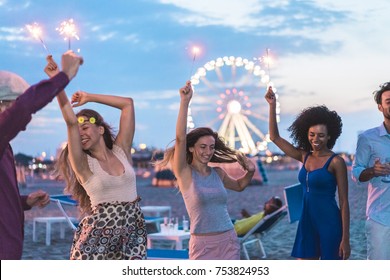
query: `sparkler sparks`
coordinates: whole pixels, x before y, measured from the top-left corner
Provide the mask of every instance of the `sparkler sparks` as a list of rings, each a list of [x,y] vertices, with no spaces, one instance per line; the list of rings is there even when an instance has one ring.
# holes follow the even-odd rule
[[[30,34],[33,38],[40,41],[43,47],[47,53],[48,55],[49,53],[49,52],[42,38],[42,29],[39,25],[39,24],[35,22],[32,24],[28,24],[25,26]]]
[[[196,57],[196,55],[200,52],[200,48],[196,46],[195,45],[192,49],[193,57],[191,68],[190,75],[190,80],[192,75],[193,71],[194,64]]]
[[[274,64],[273,63],[273,60],[271,56],[270,55],[270,50],[268,47],[266,50],[266,55],[264,56],[254,58],[254,61],[258,61],[260,63],[265,65],[266,66],[263,66],[267,68],[268,82],[270,82],[270,65]]]
[[[64,36],[64,40],[68,40],[68,50],[72,49],[71,48],[71,38],[75,38],[75,39],[79,40],[79,36],[77,35],[77,31],[76,26],[73,20],[74,19],[70,19],[66,21],[64,21],[59,25],[61,26],[55,29],[59,32],[59,34]]]

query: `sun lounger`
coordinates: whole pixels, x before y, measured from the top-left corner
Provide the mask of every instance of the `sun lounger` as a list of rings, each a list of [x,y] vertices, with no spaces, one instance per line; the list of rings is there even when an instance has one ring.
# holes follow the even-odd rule
[[[287,214],[287,209],[286,204],[276,211],[266,216],[262,219],[254,226],[243,236],[238,236],[244,255],[245,259],[249,260],[250,259],[248,251],[247,246],[251,244],[257,243],[260,251],[260,258],[266,258],[266,253],[263,246],[261,239],[264,236]]]
[[[69,217],[64,208],[63,205],[77,206],[78,205],[77,201],[72,199],[71,196],[72,195],[51,195],[50,198],[51,201],[56,203],[56,204],[65,218],[70,227],[74,230],[76,230],[78,224],[78,220],[77,219],[73,217]]]

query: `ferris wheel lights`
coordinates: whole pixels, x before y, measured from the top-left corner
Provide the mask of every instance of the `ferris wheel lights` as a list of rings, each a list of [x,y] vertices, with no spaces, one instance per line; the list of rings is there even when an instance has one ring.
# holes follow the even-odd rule
[[[245,65],[245,69],[249,71],[253,69],[254,67],[254,63],[251,61],[249,62]]]
[[[206,63],[204,66],[204,68],[208,71],[214,70],[215,68],[215,61],[213,64],[209,63]]]
[[[242,108],[240,103],[236,100],[231,100],[227,105],[227,109],[229,113],[233,114],[237,114],[240,113],[241,109]]]
[[[251,111],[252,105],[249,96],[247,96],[245,91],[228,86],[231,88],[226,88],[218,93],[219,100],[215,104],[217,108],[213,110],[216,114],[218,119],[223,121],[219,132],[226,139],[230,146],[234,147],[236,141],[241,141],[241,151],[255,155],[262,151],[268,154],[269,160],[272,161],[272,153],[268,150],[269,136],[267,140],[259,129],[249,120],[249,117],[260,118],[259,116]],[[246,72],[247,75],[253,75],[251,86],[264,87],[272,86],[275,93],[276,90],[270,80],[269,68],[263,70],[261,65],[257,64],[256,59],[252,60],[240,57],[228,56],[224,56],[209,61],[197,70],[196,74],[191,77],[192,85],[196,85],[203,81],[207,84],[210,83],[204,79],[209,75],[208,71],[213,72],[220,78],[224,72],[223,66],[237,67],[237,68],[231,72],[237,71]],[[228,128],[232,119],[236,123],[232,125],[239,127],[241,130],[247,130],[251,133],[255,134],[263,140],[254,144],[251,136],[240,134],[237,129],[238,137],[235,130],[233,134]],[[277,101],[277,122],[280,122],[280,105]],[[238,67],[243,66],[240,71]],[[229,122],[225,121],[229,118]]]
[[[264,142],[260,142],[262,143],[257,143],[257,149],[260,151],[265,151],[267,147],[266,143],[264,146]]]
[[[218,67],[220,67],[224,66],[224,62],[221,60],[219,61],[217,61],[215,66]]]
[[[266,84],[269,80],[269,76],[262,76],[261,81],[262,83]]]
[[[206,69],[203,67],[202,67],[198,69],[197,74],[199,74],[199,76],[206,76]]]
[[[191,84],[194,85],[200,84],[198,83],[200,82],[199,79],[192,78],[191,80]]]
[[[244,65],[244,63],[242,57],[237,57],[235,61],[235,65],[238,67],[240,67]]]

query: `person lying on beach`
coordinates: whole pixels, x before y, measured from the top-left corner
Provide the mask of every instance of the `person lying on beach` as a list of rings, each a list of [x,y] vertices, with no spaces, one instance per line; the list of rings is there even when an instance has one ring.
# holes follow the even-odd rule
[[[215,259],[219,260],[226,259],[240,259],[240,246],[238,238],[227,210],[227,189],[238,191],[243,191],[250,182],[255,171],[255,165],[244,155],[228,147],[211,128],[203,127],[197,128],[187,133],[187,119],[189,104],[193,94],[192,84],[188,81],[179,91],[181,100],[176,126],[176,137],[175,146],[165,152],[164,158],[160,164],[165,165],[170,161],[177,180],[179,189],[183,196],[186,208],[189,215],[191,236],[189,247],[189,259]],[[233,179],[221,168],[208,166],[212,162],[219,163],[223,162],[230,163],[238,162],[246,172],[240,179]]]
[[[58,97],[58,102],[67,126],[68,136],[68,143],[59,158],[57,167],[67,183],[66,191],[70,193],[79,203],[86,216],[81,220],[75,233],[71,249],[70,259],[146,259],[146,227],[139,203],[140,199],[136,189],[136,178],[132,163],[131,150],[135,129],[135,121],[134,106],[132,98],[109,95],[93,94],[78,90],[71,98],[72,106],[64,91]],[[119,109],[121,111],[118,135],[115,137],[110,126],[105,122],[100,114],[93,110],[85,109],[75,114],[72,107],[77,107],[90,102],[95,102]],[[48,63],[45,71],[50,76],[55,75],[58,70],[53,58],[48,57]]]
[[[53,77],[48,80],[44,80],[36,84],[29,87],[25,90],[20,90],[21,84],[14,85],[9,79],[1,79],[0,90],[0,198],[0,260],[13,259],[21,259],[23,250],[24,230],[24,210],[28,210],[35,206],[45,207],[50,201],[48,194],[43,191],[37,191],[25,196],[21,196],[18,187],[15,166],[15,161],[10,141],[16,137],[19,132],[25,130],[27,125],[32,120],[32,115],[48,104],[55,96],[61,92],[74,77],[77,74],[79,66],[83,63],[83,59],[72,52],[68,51],[62,55],[62,70],[57,72]],[[17,91],[12,90],[19,87]],[[1,71],[3,75],[5,71]]]
[[[243,235],[247,233],[254,226],[267,215],[271,214],[279,209],[283,206],[283,202],[282,201],[279,197],[275,196],[274,196],[265,203],[264,206],[263,211],[253,214],[254,215],[249,214],[247,210],[243,209],[242,208],[241,214],[243,215],[244,219],[236,220],[234,222],[234,228],[238,236]]]

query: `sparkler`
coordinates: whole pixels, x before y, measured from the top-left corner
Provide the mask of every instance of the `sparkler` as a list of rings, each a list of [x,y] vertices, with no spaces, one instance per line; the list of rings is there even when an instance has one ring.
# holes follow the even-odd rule
[[[41,36],[42,36],[42,30],[38,23],[34,22],[33,24],[28,24],[25,26],[30,34],[33,38],[40,41],[47,54],[49,54],[48,48],[46,46]]]
[[[269,55],[269,53],[270,49],[268,47],[266,50],[266,57],[264,58],[265,62],[267,65],[268,75],[270,80],[270,65],[271,59]]]
[[[192,53],[194,54],[191,67],[190,75],[190,79],[191,79],[193,71],[194,64],[196,57],[196,55],[200,52],[200,48],[196,47],[195,45],[192,49]]]
[[[74,19],[70,19],[66,21],[64,21],[59,25],[61,26],[55,29],[59,32],[59,34],[64,36],[64,40],[68,40],[68,50],[72,49],[71,48],[71,38],[73,37],[78,40],[79,40],[79,38],[77,34],[76,26],[73,20]]]
[[[270,50],[268,47],[266,50],[266,55],[264,56],[254,58],[254,60],[260,62],[258,63],[262,64],[266,66],[263,66],[267,68],[268,82],[270,85],[270,64],[271,66],[273,62],[271,57],[270,54]]]

